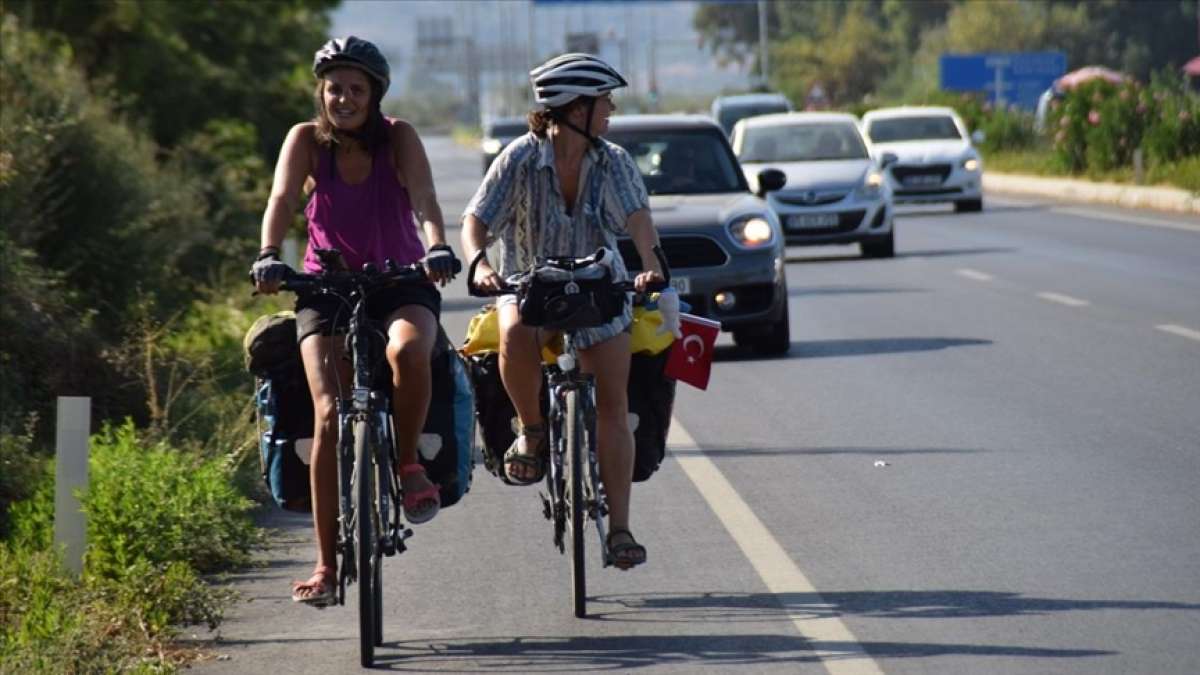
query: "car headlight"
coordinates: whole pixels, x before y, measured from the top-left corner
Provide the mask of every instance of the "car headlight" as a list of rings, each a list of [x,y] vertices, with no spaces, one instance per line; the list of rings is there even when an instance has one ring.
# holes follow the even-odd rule
[[[872,170],[866,174],[862,183],[856,190],[856,197],[860,199],[874,199],[878,198],[884,179],[882,173]]]
[[[502,148],[502,143],[497,139],[491,138],[487,138],[482,141],[482,149],[485,154],[498,154]]]
[[[971,157],[962,161],[961,167],[968,172],[974,172],[980,170],[980,162],[977,158]]]
[[[734,221],[729,228],[731,233],[736,241],[743,246],[749,248],[758,248],[768,245],[773,241],[774,233],[770,223],[764,218],[760,216],[751,216]]]

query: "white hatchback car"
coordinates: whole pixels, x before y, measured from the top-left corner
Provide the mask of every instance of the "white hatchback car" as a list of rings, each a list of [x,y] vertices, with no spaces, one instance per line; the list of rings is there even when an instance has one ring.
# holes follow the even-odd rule
[[[755,191],[759,172],[771,168],[782,170],[788,179],[782,189],[768,194],[767,199],[783,225],[786,243],[794,245],[813,245],[858,243],[865,257],[892,257],[894,253],[893,208],[891,190],[882,173],[894,156],[873,156],[869,143],[863,138],[856,116],[844,113],[794,112],[783,114],[765,115],[741,120],[734,127],[732,144],[747,180]]]
[[[914,203],[953,202],[957,211],[981,211],[983,206],[982,183],[983,162],[962,120],[953,109],[946,107],[921,106],[878,109],[866,113],[862,120],[863,130],[876,150],[897,155],[897,160],[885,173],[897,204]]]

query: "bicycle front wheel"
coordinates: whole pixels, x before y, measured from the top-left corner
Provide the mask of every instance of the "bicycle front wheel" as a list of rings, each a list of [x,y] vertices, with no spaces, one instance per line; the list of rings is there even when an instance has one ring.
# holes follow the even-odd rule
[[[355,456],[353,491],[355,507],[355,553],[358,570],[360,639],[361,663],[363,667],[372,667],[376,640],[376,600],[379,560],[375,539],[376,511],[374,507],[375,470],[373,464],[373,441],[372,431],[366,420],[359,420],[354,424]]]
[[[569,525],[571,533],[572,595],[575,617],[582,618],[586,616],[586,581],[584,551],[584,525],[586,521],[586,506],[583,493],[583,477],[586,470],[586,438],[587,430],[583,408],[579,400],[580,393],[575,389],[566,393],[566,423],[568,491]]]

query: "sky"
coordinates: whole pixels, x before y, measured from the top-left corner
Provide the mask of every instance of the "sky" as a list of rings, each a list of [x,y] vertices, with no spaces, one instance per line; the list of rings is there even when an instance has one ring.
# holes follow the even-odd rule
[[[483,96],[495,98],[502,82],[513,88],[527,83],[527,71],[550,56],[565,51],[565,34],[586,31],[598,34],[601,55],[625,75],[635,93],[645,94],[653,81],[660,96],[675,94],[715,95],[725,90],[745,90],[750,83],[745,67],[720,68],[708,52],[700,48],[698,33],[691,27],[697,1],[642,0],[631,2],[609,1],[525,0],[348,0],[331,14],[333,36],[357,35],[375,42],[388,57],[393,70],[393,82],[401,87],[412,86],[413,64],[417,60],[418,20],[439,17],[450,19],[453,41],[473,35],[483,61],[492,66],[482,75]],[[447,87],[463,87],[460,78],[451,77]]]

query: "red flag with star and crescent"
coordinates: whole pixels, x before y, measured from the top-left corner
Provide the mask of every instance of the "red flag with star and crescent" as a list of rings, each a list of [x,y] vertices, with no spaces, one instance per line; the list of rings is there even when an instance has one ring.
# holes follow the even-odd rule
[[[716,339],[720,331],[720,322],[685,313],[680,313],[681,337],[672,344],[664,372],[665,375],[687,383],[702,390],[706,389],[709,381]]]

